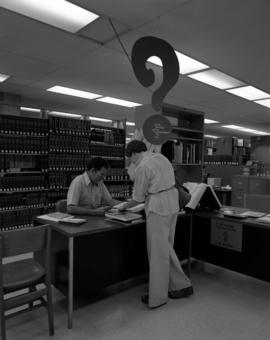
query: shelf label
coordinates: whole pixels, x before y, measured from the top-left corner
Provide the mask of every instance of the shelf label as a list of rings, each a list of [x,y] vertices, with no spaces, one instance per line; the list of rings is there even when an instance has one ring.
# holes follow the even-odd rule
[[[210,243],[216,246],[226,248],[232,250],[242,252],[242,223],[230,221],[227,221],[219,219],[212,219],[211,224],[211,239]]]

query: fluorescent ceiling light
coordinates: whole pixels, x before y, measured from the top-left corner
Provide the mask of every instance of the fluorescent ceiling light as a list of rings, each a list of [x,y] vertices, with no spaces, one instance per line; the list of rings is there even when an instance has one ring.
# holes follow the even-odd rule
[[[32,108],[24,107],[20,107],[21,112],[22,111],[35,112],[41,113],[40,112],[42,111],[40,109]]]
[[[65,112],[51,111],[50,110],[49,114],[60,116],[68,117],[71,118],[71,117],[78,118],[82,118],[82,115],[70,113]]]
[[[0,82],[3,82],[9,78],[11,77],[9,75],[1,74],[0,72]]]
[[[101,98],[96,100],[103,102],[118,105],[128,107],[132,107],[141,106],[142,104],[137,103],[129,101],[119,99],[111,97],[103,97]]]
[[[228,92],[235,95],[242,97],[249,100],[255,100],[267,98],[270,98],[270,94],[267,93],[256,88],[252,86],[248,85],[249,86],[246,86],[234,89],[228,90],[226,91]]]
[[[261,131],[248,128],[240,127],[242,126],[232,125],[225,125],[221,126],[223,127],[239,131],[243,132],[247,132],[252,133],[258,135],[269,135],[269,133]]]
[[[262,100],[254,101],[259,104],[267,107],[270,108],[270,99],[265,99],[263,100]]]
[[[244,85],[244,83],[215,69],[210,69],[212,70],[208,70],[193,74],[187,76],[189,77],[207,84],[218,88],[223,90],[227,89]]]
[[[203,136],[207,138],[211,138],[215,139],[220,138],[218,136],[210,135],[205,135]]]
[[[135,126],[135,123],[133,122],[128,122],[127,120],[126,125],[133,126]]]
[[[104,122],[110,122],[111,124],[112,120],[106,119],[105,118],[93,117],[92,116],[88,118],[91,120],[92,120]]]
[[[208,119],[205,118],[204,121],[205,124],[209,124],[218,123],[220,122],[214,120]]]
[[[180,74],[185,74],[195,72],[200,70],[209,68],[210,67],[196,60],[181,53],[177,51],[174,52],[176,53],[179,63]],[[161,59],[155,56],[151,56],[147,61],[162,67],[162,63]]]
[[[59,93],[67,95],[79,97],[89,99],[95,99],[101,97],[101,95],[95,94],[90,92],[82,91],[75,89],[74,89],[57,85],[47,89],[47,91]]]
[[[74,4],[64,0],[54,0],[50,1],[46,0],[1,0],[1,6],[7,9],[21,14],[45,23],[62,29],[70,32],[75,33],[81,29],[85,26],[97,19],[99,16]]]

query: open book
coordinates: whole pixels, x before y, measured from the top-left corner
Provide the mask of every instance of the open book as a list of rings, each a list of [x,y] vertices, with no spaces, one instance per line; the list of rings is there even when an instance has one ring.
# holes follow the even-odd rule
[[[76,225],[82,224],[82,223],[86,222],[86,220],[81,218],[73,218],[75,217],[71,215],[66,213],[56,212],[52,212],[54,213],[50,213],[38,216],[38,218],[45,219],[43,220],[50,221],[64,223]]]
[[[219,210],[222,206],[218,198],[211,185],[208,185],[204,183],[187,182],[182,185],[188,189],[191,195],[191,198],[189,202],[185,207],[194,210],[198,205],[199,203],[201,208],[206,208]]]

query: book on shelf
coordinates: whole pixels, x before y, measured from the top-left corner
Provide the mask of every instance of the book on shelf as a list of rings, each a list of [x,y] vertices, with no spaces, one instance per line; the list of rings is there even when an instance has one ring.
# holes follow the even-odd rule
[[[206,208],[215,210],[219,210],[222,206],[216,194],[213,189],[213,187],[204,183],[188,182],[187,182],[182,185],[188,189],[190,194],[191,194],[191,198],[189,202],[186,206],[186,208],[189,208],[193,210],[195,210],[199,203],[201,208]]]

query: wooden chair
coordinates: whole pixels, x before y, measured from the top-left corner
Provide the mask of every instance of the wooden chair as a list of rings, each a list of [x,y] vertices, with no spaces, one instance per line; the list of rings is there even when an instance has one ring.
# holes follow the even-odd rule
[[[60,199],[62,200],[58,200],[56,203],[56,211],[59,212],[66,213],[67,211],[67,200],[65,199]]]
[[[49,335],[54,335],[53,307],[52,300],[52,292],[50,280],[50,229],[49,225],[42,225],[42,226],[6,231],[0,233],[0,299],[1,329],[2,340],[6,340],[6,329],[5,320],[26,311],[32,310],[42,306],[46,307],[48,311]],[[44,266],[32,258],[26,258],[20,255],[25,254],[31,252],[40,252],[44,257]],[[3,258],[7,258],[12,256],[17,256],[15,261],[3,263]],[[7,298],[6,293],[11,293]],[[6,311],[11,311],[7,316]],[[15,307],[18,311],[13,311]]]

